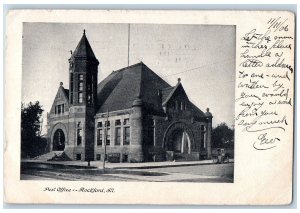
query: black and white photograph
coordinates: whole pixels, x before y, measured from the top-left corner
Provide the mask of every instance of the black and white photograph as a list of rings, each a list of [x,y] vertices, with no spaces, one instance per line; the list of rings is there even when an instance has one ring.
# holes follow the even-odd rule
[[[289,205],[294,202],[295,136],[294,126],[295,120],[295,14],[287,9],[267,11],[237,10],[96,10],[64,10],[10,10],[6,17],[6,34],[4,90],[5,94],[4,163],[4,202],[15,204],[28,204],[151,205]]]
[[[234,137],[236,29],[234,25],[132,24],[107,24],[37,23],[23,23],[22,48],[22,93],[21,112],[21,157],[20,180],[120,181],[177,182],[213,182],[234,183]]]

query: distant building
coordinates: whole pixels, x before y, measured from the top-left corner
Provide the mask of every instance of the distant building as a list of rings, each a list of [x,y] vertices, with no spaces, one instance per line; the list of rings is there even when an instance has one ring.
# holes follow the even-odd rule
[[[212,114],[207,110],[205,114],[189,100],[179,78],[176,86],[171,86],[167,83],[144,64],[140,63],[114,71],[99,84],[97,80],[99,63],[84,33],[78,45],[69,60],[69,89],[65,89],[61,82],[51,109],[48,115],[48,139],[49,151],[63,151],[70,158],[74,160],[104,160],[104,144],[106,140],[107,160],[117,162],[134,162],[176,160],[197,160],[211,157],[211,142]]]

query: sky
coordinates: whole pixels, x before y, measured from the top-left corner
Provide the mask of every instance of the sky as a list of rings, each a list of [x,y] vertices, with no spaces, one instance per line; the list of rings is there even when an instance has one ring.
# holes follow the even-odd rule
[[[68,60],[71,55],[70,50],[74,51],[85,29],[86,35],[95,54],[100,63],[98,71],[98,79],[99,83],[113,71],[123,68],[129,65],[137,63],[141,61],[171,85],[176,85],[177,79],[181,77],[181,82],[190,100],[204,112],[208,107],[213,115],[213,127],[223,122],[227,123],[231,127],[234,123],[235,71],[235,26],[201,25],[177,25],[143,24],[130,24],[90,24],[56,23],[23,23],[22,87],[22,102],[26,103],[39,101],[44,109],[44,119],[51,107],[61,81],[65,89],[69,87],[69,82]]]

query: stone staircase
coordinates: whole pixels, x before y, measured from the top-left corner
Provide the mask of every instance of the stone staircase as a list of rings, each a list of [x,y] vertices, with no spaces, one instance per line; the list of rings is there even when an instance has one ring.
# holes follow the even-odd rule
[[[53,151],[49,152],[45,154],[38,156],[32,159],[35,159],[33,160],[46,161],[50,161],[54,159],[54,158],[58,158],[64,154],[64,151]]]

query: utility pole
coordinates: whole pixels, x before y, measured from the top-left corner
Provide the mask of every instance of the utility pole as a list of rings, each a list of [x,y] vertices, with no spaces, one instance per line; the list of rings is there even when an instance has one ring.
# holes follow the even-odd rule
[[[130,24],[128,24],[128,64],[127,64],[129,67],[129,59],[130,55],[129,57],[130,53]]]
[[[105,132],[104,133],[105,137],[104,140],[105,138],[104,143],[104,156],[103,165],[103,169],[105,169],[105,162],[107,153],[106,152],[106,148],[107,138],[108,120],[109,115],[109,111],[107,108],[107,117],[105,125]]]

